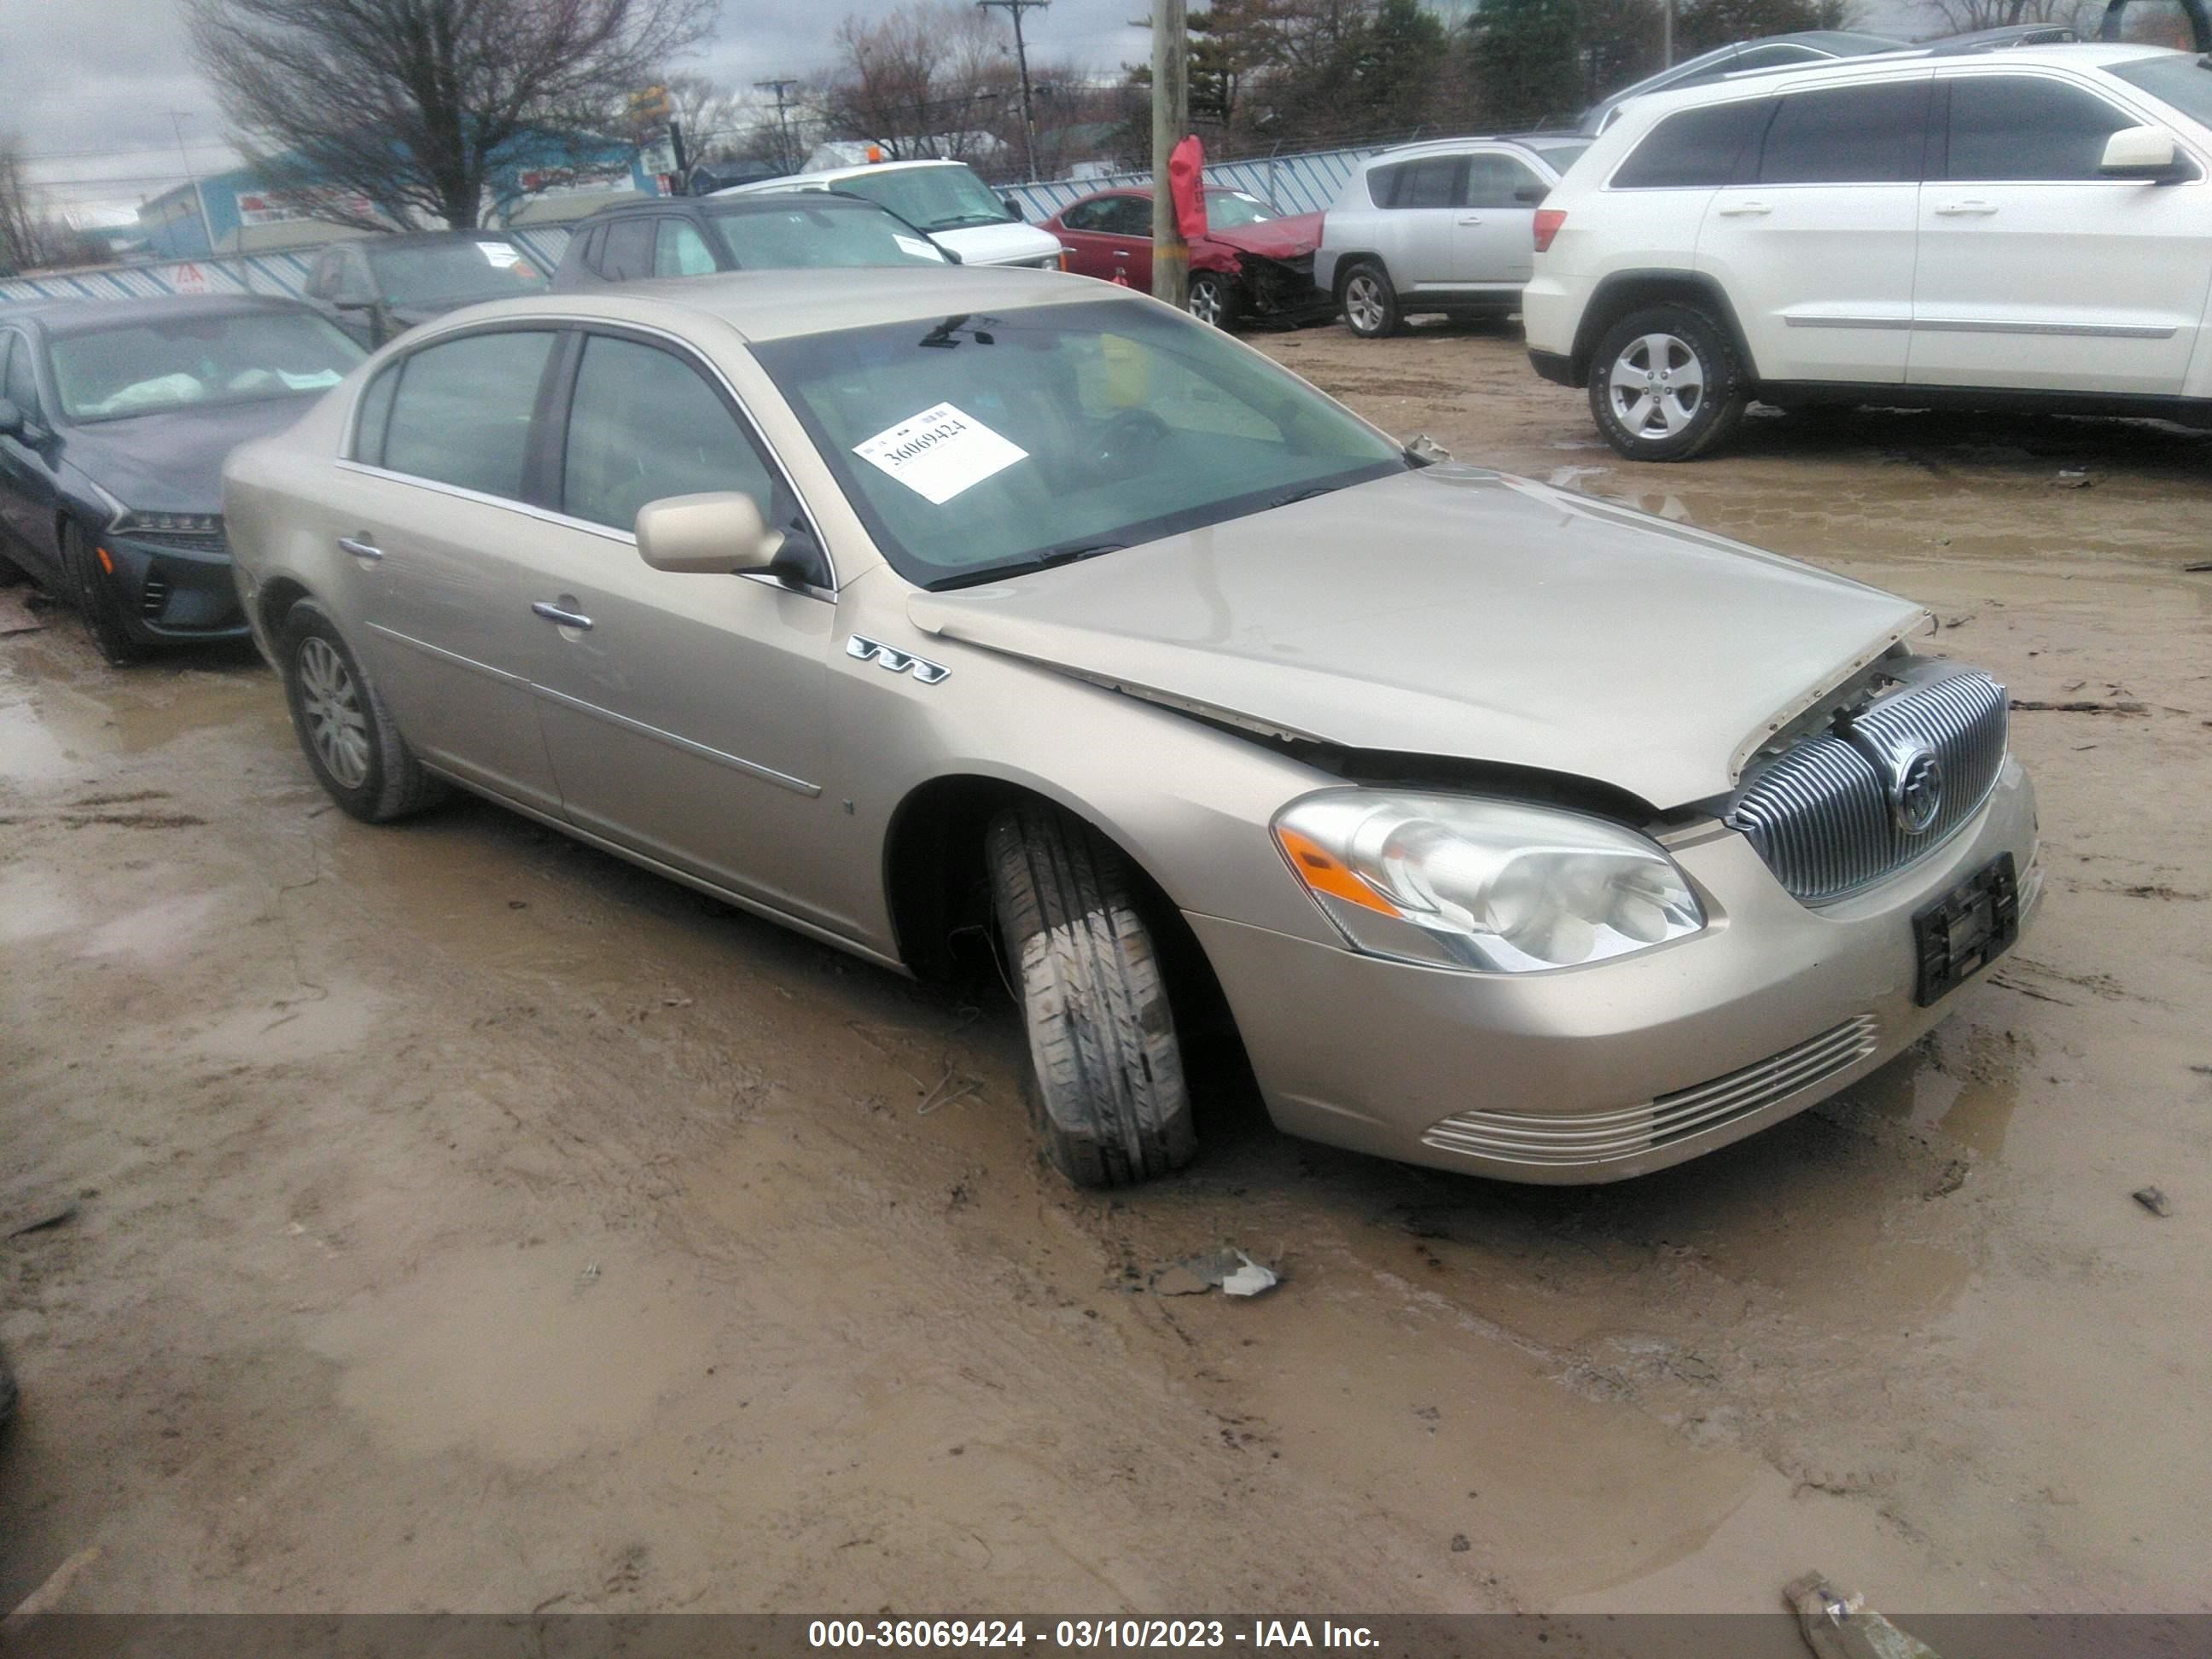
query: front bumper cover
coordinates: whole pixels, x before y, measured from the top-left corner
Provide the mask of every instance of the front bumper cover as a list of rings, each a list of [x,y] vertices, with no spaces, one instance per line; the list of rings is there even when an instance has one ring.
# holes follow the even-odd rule
[[[102,531],[94,537],[94,545],[109,556],[100,576],[113,586],[129,632],[147,641],[165,641],[229,640],[246,636],[249,630],[240,602],[229,554],[221,538],[164,538]]]
[[[1187,913],[1228,998],[1274,1121],[1286,1132],[1401,1161],[1528,1182],[1573,1184],[1614,1181],[1665,1167],[1738,1139],[1807,1108],[1893,1057],[1959,1005],[1956,994],[1928,1009],[1916,1006],[1915,909],[2007,851],[2022,871],[2022,929],[2039,895],[2033,788],[2010,759],[1977,819],[1931,856],[1875,888],[1815,911],[1786,894],[1742,837],[1717,824],[1669,850],[1698,890],[1711,919],[1704,932],[1674,945],[1583,968],[1520,976],[1459,973],[1386,960],[1200,914]]]

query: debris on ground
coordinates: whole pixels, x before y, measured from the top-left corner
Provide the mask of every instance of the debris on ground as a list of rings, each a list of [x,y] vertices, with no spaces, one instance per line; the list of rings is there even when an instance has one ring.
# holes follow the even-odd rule
[[[2081,489],[2089,487],[2099,481],[2099,476],[2083,469],[2069,468],[2060,470],[2050,481],[2051,486],[2069,489]]]
[[[1470,1540],[1466,1534],[1455,1534],[1450,1540],[1449,1547],[1452,1553],[1468,1553],[1472,1547]]]
[[[2155,1217],[2165,1218],[2170,1216],[2172,1211],[2170,1200],[2157,1186],[2147,1186],[2134,1192],[2131,1195],[2137,1203]]]
[[[1935,1650],[1892,1624],[1887,1619],[1864,1607],[1863,1596],[1840,1593],[1820,1573],[1810,1572],[1791,1582],[1784,1591],[1784,1604],[1799,1618],[1801,1632],[1818,1659],[1941,1659]]]
[[[1232,1247],[1183,1259],[1153,1274],[1149,1285],[1156,1294],[1165,1296],[1199,1295],[1218,1288],[1231,1297],[1250,1297],[1273,1289],[1280,1281],[1280,1276],[1273,1270],[1256,1261],[1242,1250]]]
[[[10,1238],[18,1237],[60,1226],[73,1219],[79,1213],[79,1206],[74,1200],[49,1204],[34,1209],[27,1215],[4,1223],[4,1237]]]
[[[2185,573],[2195,574],[2212,572],[2212,561],[2196,561],[2185,564],[2181,568]]]
[[[2140,701],[2128,700],[2099,702],[2089,700],[2049,701],[2027,699],[2010,699],[2008,707],[2014,711],[2140,715],[2147,712],[2147,705]]]

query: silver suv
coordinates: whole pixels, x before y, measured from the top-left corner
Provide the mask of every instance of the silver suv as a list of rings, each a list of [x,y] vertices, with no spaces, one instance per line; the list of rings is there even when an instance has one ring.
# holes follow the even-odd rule
[[[1580,134],[1537,135],[1512,138],[1459,138],[1406,146],[1380,153],[1359,164],[1326,215],[1314,274],[1317,287],[1332,295],[1354,334],[1372,338],[1395,333],[1410,313],[1430,313],[1504,316],[1518,309],[1522,289],[1533,274],[1532,222],[1535,207],[1591,141]]]

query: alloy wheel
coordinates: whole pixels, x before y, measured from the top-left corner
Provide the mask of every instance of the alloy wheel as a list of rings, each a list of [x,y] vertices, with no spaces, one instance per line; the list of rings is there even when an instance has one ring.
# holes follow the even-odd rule
[[[1675,335],[1657,331],[1636,337],[1620,353],[1608,374],[1608,397],[1613,414],[1632,435],[1645,438],[1662,438],[1680,433],[1694,420],[1705,400],[1705,367],[1692,347]]]
[[[315,753],[331,776],[344,788],[359,788],[368,775],[370,755],[367,720],[358,687],[341,655],[324,639],[310,636],[301,644],[297,657],[301,702]]]
[[[1224,307],[1223,296],[1217,283],[1202,279],[1193,283],[1188,294],[1187,308],[1193,317],[1210,326],[1220,326]]]
[[[1386,313],[1379,283],[1371,275],[1364,272],[1352,276],[1346,288],[1345,305],[1347,319],[1360,332],[1371,333],[1382,329]]]

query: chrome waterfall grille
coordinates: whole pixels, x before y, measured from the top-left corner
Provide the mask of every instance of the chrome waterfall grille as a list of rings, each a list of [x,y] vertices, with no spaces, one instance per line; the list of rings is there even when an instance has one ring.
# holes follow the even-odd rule
[[[1477,1110],[1457,1115],[1433,1124],[1422,1138],[1426,1146],[1500,1162],[1546,1165],[1584,1165],[1635,1157],[1751,1115],[1835,1076],[1873,1054],[1878,1048],[1879,1024],[1874,1014],[1861,1014],[1811,1039],[1733,1073],[1634,1108],[1603,1113],[1542,1116]]]
[[[1978,811],[1996,780],[2008,747],[2007,701],[2004,689],[1984,672],[1931,660],[1904,669],[1899,687],[1822,732],[1750,763],[1724,821],[1747,838],[1784,886],[1803,903],[1816,904],[1837,899],[1902,869],[1942,844]]]

